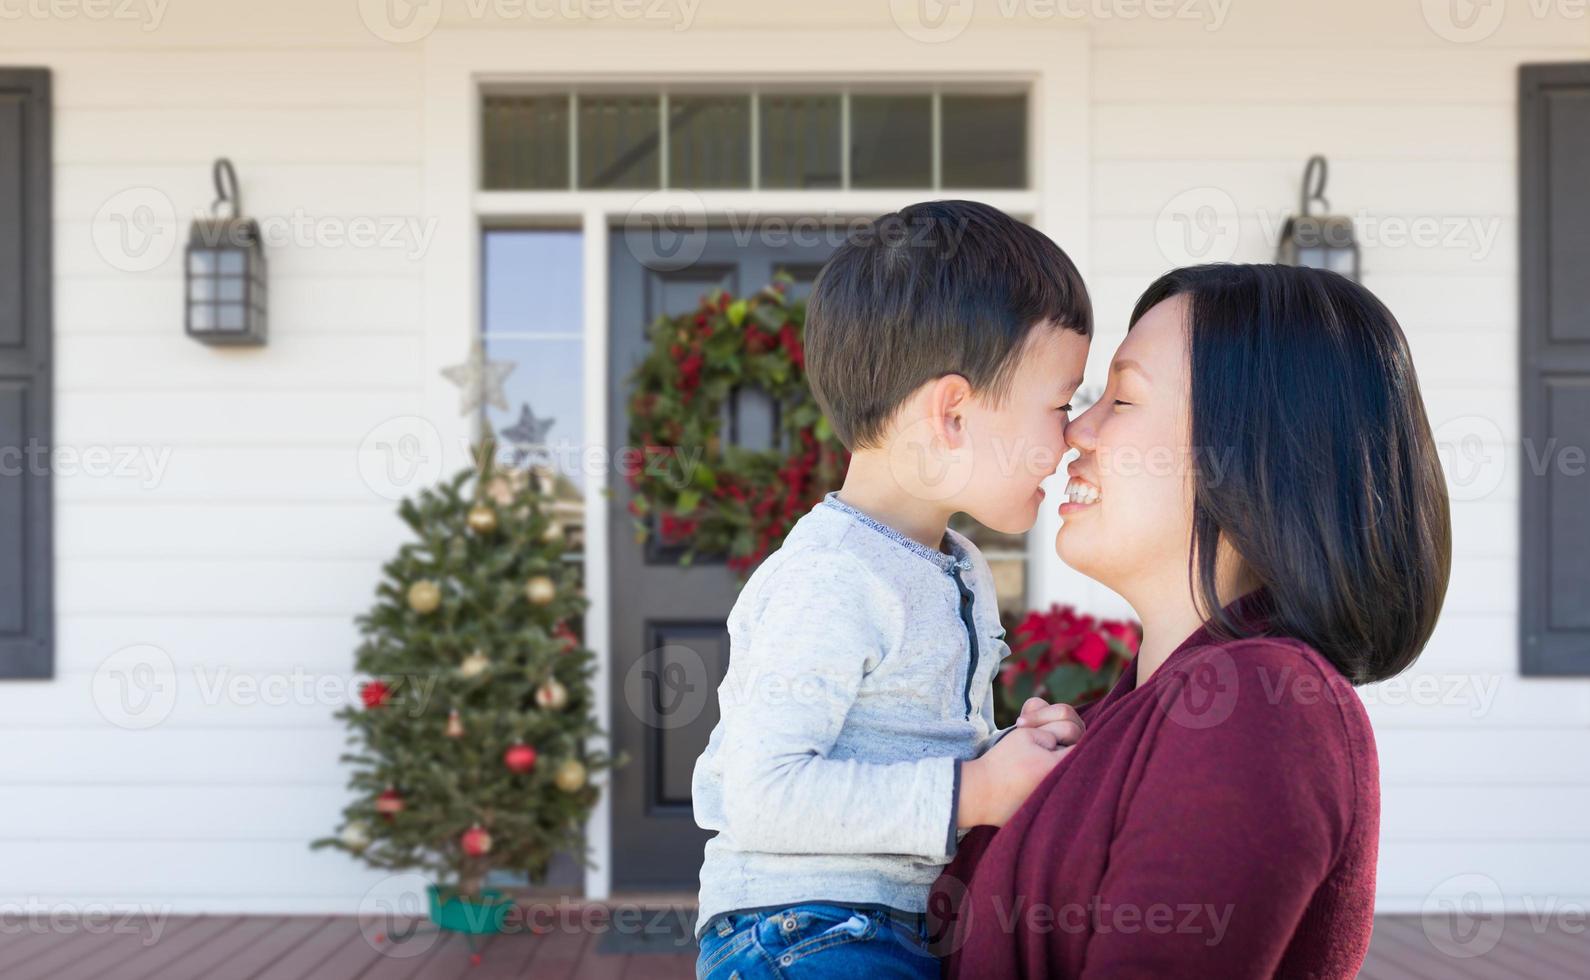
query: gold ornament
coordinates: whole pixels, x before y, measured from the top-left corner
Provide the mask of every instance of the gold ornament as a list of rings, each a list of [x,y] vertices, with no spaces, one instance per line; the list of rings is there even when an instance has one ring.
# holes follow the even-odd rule
[[[512,484],[506,477],[499,475],[493,477],[488,483],[485,491],[487,496],[500,506],[507,506],[513,502],[514,496],[514,488]]]
[[[465,732],[461,719],[457,710],[453,708],[450,712],[444,731],[445,735],[450,738],[459,738],[463,736]]]
[[[346,826],[340,836],[341,842],[350,849],[356,851],[361,851],[369,845],[370,841],[368,826],[363,821],[353,821]]]
[[[536,702],[542,708],[554,711],[561,710],[568,704],[568,691],[562,684],[555,679],[547,679],[536,691]]]
[[[428,614],[438,609],[441,599],[441,590],[435,582],[430,580],[421,580],[413,583],[408,590],[407,599],[411,609],[420,614]]]
[[[531,603],[538,605],[548,605],[556,598],[556,586],[552,579],[545,575],[538,575],[531,578],[527,584],[525,589],[527,597]]]
[[[542,536],[542,540],[547,543],[554,543],[563,539],[564,535],[564,528],[560,522],[553,520],[548,525],[544,531]]]
[[[467,514],[467,525],[472,532],[481,535],[488,535],[495,532],[498,525],[497,514],[493,508],[483,503],[474,505]]]
[[[569,793],[577,792],[585,786],[587,778],[586,768],[578,760],[570,759],[559,764],[554,778],[556,787],[564,792]]]
[[[484,673],[490,666],[490,660],[483,651],[477,649],[461,662],[458,669],[460,675],[466,678],[472,678]]]

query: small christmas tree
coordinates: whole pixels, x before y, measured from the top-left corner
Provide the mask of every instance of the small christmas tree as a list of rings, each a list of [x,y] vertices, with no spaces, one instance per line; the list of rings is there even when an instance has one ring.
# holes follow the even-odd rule
[[[350,728],[353,801],[344,810],[340,834],[311,846],[339,848],[381,869],[426,869],[465,900],[479,899],[485,875],[494,868],[522,870],[539,882],[556,852],[583,853],[582,827],[599,794],[588,778],[612,762],[589,745],[600,732],[591,714],[594,658],[572,628],[587,605],[577,586],[578,569],[564,560],[564,534],[535,473],[495,468],[495,444],[488,436],[476,447],[476,466],[400,505],[400,515],[417,536],[385,564],[376,606],[356,620],[362,635],[355,668],[371,678],[360,687],[360,703],[337,712]]]

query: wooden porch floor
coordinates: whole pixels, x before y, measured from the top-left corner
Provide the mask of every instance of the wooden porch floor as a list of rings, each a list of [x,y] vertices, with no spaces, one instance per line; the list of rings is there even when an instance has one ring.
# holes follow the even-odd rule
[[[0,977],[10,980],[425,980],[531,977],[542,980],[563,978],[681,980],[693,977],[693,948],[664,938],[651,940],[654,951],[638,951],[643,935],[659,936],[665,921],[681,922],[678,912],[635,918],[627,928],[598,906],[581,906],[572,919],[558,918],[543,935],[522,931],[489,939],[478,945],[479,963],[470,961],[475,949],[461,935],[432,933],[423,925],[403,939],[373,934],[373,924],[350,917],[199,916],[166,918],[157,932],[142,921],[46,919],[34,928],[13,918],[0,921]],[[1509,916],[1496,936],[1494,923],[1466,933],[1452,933],[1437,919],[1427,924],[1412,916],[1380,916],[1362,977],[1371,980],[1488,980],[1492,978],[1582,979],[1590,975],[1590,930],[1569,931],[1560,924],[1538,926],[1525,916]],[[1485,951],[1470,957],[1454,956],[1433,944],[1428,935],[1466,938],[1465,951]]]

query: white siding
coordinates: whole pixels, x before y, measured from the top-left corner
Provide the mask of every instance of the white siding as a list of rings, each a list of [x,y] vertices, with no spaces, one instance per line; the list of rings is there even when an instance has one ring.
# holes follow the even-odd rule
[[[153,471],[58,478],[58,679],[45,683],[0,683],[0,720],[11,748],[0,762],[0,900],[168,902],[179,910],[346,911],[379,876],[304,843],[333,827],[342,794],[335,703],[252,704],[207,694],[194,682],[327,675],[345,692],[357,614],[367,606],[378,565],[403,535],[391,505],[360,482],[354,457],[361,438],[385,418],[422,410],[437,367],[425,354],[424,252],[308,243],[271,250],[271,344],[262,351],[207,350],[181,336],[180,247],[188,216],[211,201],[209,163],[220,154],[235,159],[254,216],[423,223],[426,185],[423,45],[382,44],[361,25],[356,4],[303,0],[265,5],[228,1],[166,8],[159,25],[28,17],[0,29],[0,63],[51,66],[56,80],[56,442],[65,447],[136,446],[160,461]],[[1101,327],[1092,367],[1106,363],[1138,290],[1172,262],[1157,245],[1179,194],[1227,195],[1242,223],[1233,258],[1268,260],[1273,226],[1293,205],[1305,156],[1330,155],[1332,203],[1349,214],[1472,229],[1491,243],[1366,247],[1366,280],[1396,312],[1410,336],[1435,424],[1478,415],[1502,433],[1495,452],[1517,451],[1516,65],[1590,58],[1586,21],[1513,3],[1493,37],[1472,46],[1443,41],[1411,2],[1235,4],[1217,32],[1192,22],[1099,16],[1086,23],[1002,16],[989,0],[968,31],[1084,28],[1091,33],[1091,90],[1075,93],[1085,134],[1045,133],[1044,155],[1090,152],[1089,225],[1056,235],[1083,257]],[[1531,895],[1585,901],[1590,838],[1576,818],[1590,801],[1590,681],[1519,679],[1516,666],[1517,474],[1509,470],[1493,492],[1454,507],[1457,563],[1446,618],[1416,675],[1436,675],[1453,698],[1407,706],[1394,685],[1372,695],[1384,774],[1383,908],[1414,909],[1454,874],[1489,874],[1515,905]],[[134,732],[105,723],[92,696],[93,671],[114,651],[137,642],[163,648],[181,679],[176,710],[156,729]],[[119,272],[94,248],[94,218],[108,198],[141,186],[167,194],[176,211],[172,257],[149,273]],[[696,26],[891,31],[886,6],[818,0],[805,4],[717,3],[695,10]],[[507,24],[568,32],[571,45],[603,45],[623,23]],[[1055,598],[1111,608],[1111,597],[1054,574]],[[654,52],[658,73],[676,71],[665,24],[638,50]],[[918,61],[878,65],[880,71],[931,72],[936,46],[922,44]],[[450,8],[448,27],[499,26]]]

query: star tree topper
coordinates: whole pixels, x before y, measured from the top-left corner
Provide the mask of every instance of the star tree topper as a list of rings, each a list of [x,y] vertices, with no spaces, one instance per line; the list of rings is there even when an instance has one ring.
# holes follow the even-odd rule
[[[520,466],[530,459],[549,455],[546,450],[546,434],[556,420],[550,417],[542,418],[536,416],[528,403],[522,403],[519,419],[514,425],[501,430],[501,434],[514,450],[514,466]]]
[[[468,359],[462,363],[442,369],[441,373],[447,380],[460,387],[460,414],[468,415],[477,411],[487,403],[503,411],[509,410],[509,403],[503,389],[503,382],[516,366],[514,362],[487,360],[482,340],[477,336],[472,342]]]

